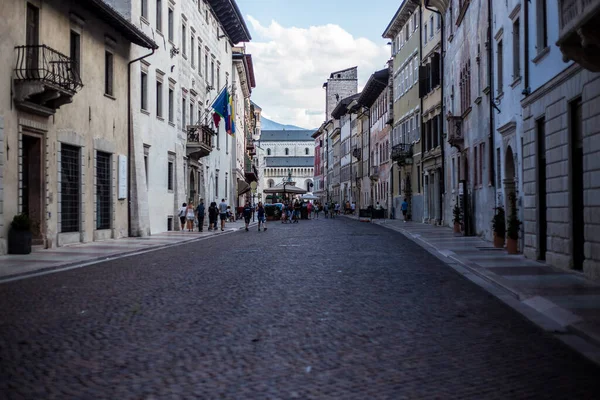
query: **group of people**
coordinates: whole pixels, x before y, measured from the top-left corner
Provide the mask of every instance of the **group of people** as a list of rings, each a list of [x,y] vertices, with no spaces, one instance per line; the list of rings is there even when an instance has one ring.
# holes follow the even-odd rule
[[[284,203],[282,208],[281,223],[298,223],[301,218],[302,205],[297,199],[293,202],[288,202]]]
[[[204,201],[201,199],[198,205],[194,207],[193,203],[183,203],[179,210],[178,214],[180,219],[181,230],[190,232],[194,231],[196,226],[199,232],[203,232],[205,216],[208,213],[209,224],[208,231],[218,231],[218,221],[220,221],[220,230],[224,231],[226,221],[234,221],[235,217],[231,211],[231,207],[222,199],[218,205],[214,201],[210,203],[207,211],[205,207]],[[257,209],[258,223],[258,230],[260,231],[262,226],[266,232],[266,221],[264,208],[262,202],[259,202]],[[253,210],[249,203],[246,203],[243,214],[245,222],[246,231],[248,231],[249,225]]]

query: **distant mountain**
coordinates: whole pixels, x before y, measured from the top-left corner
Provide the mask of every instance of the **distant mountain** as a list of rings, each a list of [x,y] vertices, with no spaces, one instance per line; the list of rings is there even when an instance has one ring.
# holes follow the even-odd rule
[[[261,117],[261,130],[284,130],[282,129],[289,130],[305,130],[305,128],[301,128],[293,125],[287,125],[278,123],[269,119],[265,117]]]

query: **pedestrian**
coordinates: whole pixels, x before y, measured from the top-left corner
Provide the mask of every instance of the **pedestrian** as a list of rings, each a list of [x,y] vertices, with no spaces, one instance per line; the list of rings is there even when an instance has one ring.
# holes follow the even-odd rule
[[[307,207],[307,218],[309,219],[311,218],[311,214],[313,210],[313,206],[311,202],[308,202]]]
[[[355,215],[356,205],[356,203],[354,202],[352,202],[351,207],[351,211],[352,215]]]
[[[328,217],[329,208],[329,204],[326,202],[324,206],[324,211],[325,219],[329,218]]]
[[[259,231],[261,230],[261,224],[264,228],[264,231],[268,230],[267,229],[266,224],[266,219],[264,207],[262,202],[259,201],[257,208],[258,232]]]
[[[378,201],[376,204],[376,210],[381,210],[382,208],[382,207]]]
[[[205,207],[203,199],[200,199],[200,201],[196,209],[196,215],[198,222],[198,224],[199,232],[203,232],[204,219],[205,215]]]
[[[246,202],[244,207],[243,210],[243,214],[245,225],[245,230],[248,231],[249,231],[249,225],[252,214],[252,208],[249,202]]]
[[[294,204],[293,213],[294,211],[294,222],[298,224],[301,216],[301,210],[302,206],[298,200],[296,200]]]
[[[187,205],[186,212],[187,228],[189,232],[193,231],[194,226],[195,214],[194,208],[192,202],[191,202]]]
[[[314,218],[318,219],[319,213],[321,210],[321,205],[320,203],[316,203],[314,209]]]
[[[210,205],[208,210],[209,216],[209,226],[208,230],[210,231],[212,230],[216,231],[217,229],[217,224],[218,214],[219,216],[218,208],[216,202],[212,201]]]
[[[408,205],[407,200],[408,199],[404,198],[403,202],[401,205],[401,209],[404,219],[405,224],[407,221],[407,217]]]
[[[340,213],[340,207],[341,207],[339,203],[340,202],[336,202],[334,208],[335,206],[335,211],[336,215],[339,215]]]
[[[227,218],[228,214],[228,206],[224,199],[222,199],[221,202],[218,207],[219,211],[221,228],[221,231],[224,231],[225,226],[225,222]]]
[[[186,220],[187,204],[185,203],[183,203],[178,212],[178,215],[180,219],[181,230],[182,232],[185,228]]]

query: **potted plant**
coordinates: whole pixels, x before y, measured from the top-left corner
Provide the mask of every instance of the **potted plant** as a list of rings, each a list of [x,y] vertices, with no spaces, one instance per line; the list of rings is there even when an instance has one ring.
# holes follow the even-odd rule
[[[495,208],[496,212],[493,218],[492,223],[493,230],[494,234],[494,247],[503,249],[506,235],[506,227],[505,212],[502,206],[498,206],[500,207]]]
[[[8,234],[8,254],[27,254],[31,253],[32,236],[31,227],[31,222],[29,218],[26,214],[20,214],[13,217]]]
[[[509,254],[518,254],[518,243],[519,233],[521,222],[517,217],[516,201],[516,197],[515,193],[510,193],[509,198],[511,205],[511,214],[508,219],[507,230],[507,250]]]
[[[453,213],[454,233],[460,233],[461,231],[462,214],[458,202],[454,204]]]

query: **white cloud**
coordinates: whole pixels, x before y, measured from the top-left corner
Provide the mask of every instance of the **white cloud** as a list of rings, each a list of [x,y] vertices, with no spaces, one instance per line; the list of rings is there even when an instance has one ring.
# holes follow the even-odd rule
[[[338,25],[312,26],[308,29],[292,27],[283,27],[273,20],[269,26],[264,26],[250,15],[248,19],[258,38],[246,45],[248,52],[252,54],[257,87],[253,91],[252,98],[254,102],[261,106],[266,117],[285,124],[291,124],[307,128],[316,128],[323,122],[325,114],[325,93],[322,85],[332,72],[354,66],[358,66],[359,80],[359,89],[364,85],[371,74],[375,71],[383,68],[389,56],[389,47],[385,45],[378,45],[365,38],[355,38]]]

